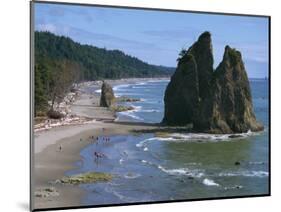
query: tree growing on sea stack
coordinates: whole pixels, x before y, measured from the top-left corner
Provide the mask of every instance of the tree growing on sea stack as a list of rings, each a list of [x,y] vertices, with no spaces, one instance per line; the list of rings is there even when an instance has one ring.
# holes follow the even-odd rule
[[[109,84],[104,81],[102,85],[101,91],[100,104],[101,107],[109,107],[114,103],[115,99],[114,93],[112,88]]]
[[[213,70],[213,58],[211,36],[210,32],[204,32],[194,44],[186,51],[182,51],[178,60],[178,66],[167,87],[165,93],[164,101],[165,105],[165,111],[163,120],[163,124],[170,125],[177,125],[181,126],[191,124],[193,125],[193,130],[197,132],[220,133],[240,133],[250,131],[259,131],[263,129],[263,126],[257,122],[253,109],[250,85],[240,52],[226,45],[223,60],[219,65],[216,70]]]

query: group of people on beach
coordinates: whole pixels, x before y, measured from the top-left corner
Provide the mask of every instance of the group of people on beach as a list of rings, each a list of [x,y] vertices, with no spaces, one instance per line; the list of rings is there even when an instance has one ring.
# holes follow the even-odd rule
[[[97,136],[96,138],[93,136],[89,137],[91,138],[93,142],[94,140],[97,146],[100,142],[102,145],[102,143],[104,144],[110,142],[110,137],[104,136],[100,137],[102,136]],[[97,160],[100,158],[105,158],[106,156],[105,154],[100,152],[94,151],[94,159]],[[103,133],[105,130],[105,128],[102,128]]]
[[[110,141],[110,137],[102,137],[102,139],[100,140],[100,137],[98,136],[95,138],[94,136],[90,136],[90,140],[91,138],[94,143],[95,140],[96,144],[99,144],[99,140],[100,141],[104,141],[103,142],[104,143],[108,143]],[[100,142],[101,144],[102,142]]]
[[[94,137],[96,136],[90,136],[89,139],[90,139],[98,145],[99,143],[103,144],[102,143],[106,144],[106,143],[110,142],[110,137],[106,136],[100,136]],[[105,154],[97,151],[96,152],[95,150],[93,155],[95,160],[98,160],[100,158],[105,158],[106,156]],[[58,147],[58,151],[61,152],[62,150],[62,145],[59,145]],[[105,130],[105,128],[102,128],[103,133]],[[81,139],[80,137],[80,142],[83,141],[82,137]]]

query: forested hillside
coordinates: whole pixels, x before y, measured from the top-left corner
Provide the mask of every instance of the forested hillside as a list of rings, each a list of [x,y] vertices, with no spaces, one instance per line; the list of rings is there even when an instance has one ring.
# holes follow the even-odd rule
[[[144,62],[135,57],[130,56],[119,50],[109,50],[88,45],[82,45],[74,41],[67,37],[55,35],[49,32],[35,32],[35,113],[39,111],[46,110],[48,100],[53,102],[58,98],[62,98],[64,93],[69,89],[72,83],[84,81],[104,79],[113,79],[139,77],[159,77],[170,76],[174,70],[174,68],[152,65]]]

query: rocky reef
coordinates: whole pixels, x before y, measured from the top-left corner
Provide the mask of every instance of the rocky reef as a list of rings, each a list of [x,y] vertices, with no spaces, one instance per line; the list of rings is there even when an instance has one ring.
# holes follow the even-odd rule
[[[259,131],[263,129],[263,126],[257,122],[253,109],[250,85],[245,67],[243,62],[241,53],[235,49],[226,46],[222,62],[219,65],[214,71],[213,66],[213,58],[211,36],[210,32],[204,32],[192,46],[187,50],[181,50],[177,68],[166,89],[164,98],[165,108],[164,117],[162,123],[166,125],[182,126],[191,124],[195,132],[222,133],[240,133],[250,131]]]
[[[112,88],[108,83],[104,82],[103,82],[101,90],[100,105],[102,107],[109,107],[114,103],[115,99],[114,93]]]
[[[86,173],[80,174],[72,176],[65,177],[60,180],[58,180],[54,183],[70,184],[75,185],[82,184],[86,184],[100,182],[106,182],[112,180],[113,176],[110,174],[99,172],[88,172]]]

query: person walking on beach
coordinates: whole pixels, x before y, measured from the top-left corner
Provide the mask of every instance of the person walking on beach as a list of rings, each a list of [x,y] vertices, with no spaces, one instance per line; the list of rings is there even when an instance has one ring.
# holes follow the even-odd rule
[[[100,158],[104,158],[105,156],[105,154],[101,153],[95,151],[94,154],[95,160],[98,160]]]

